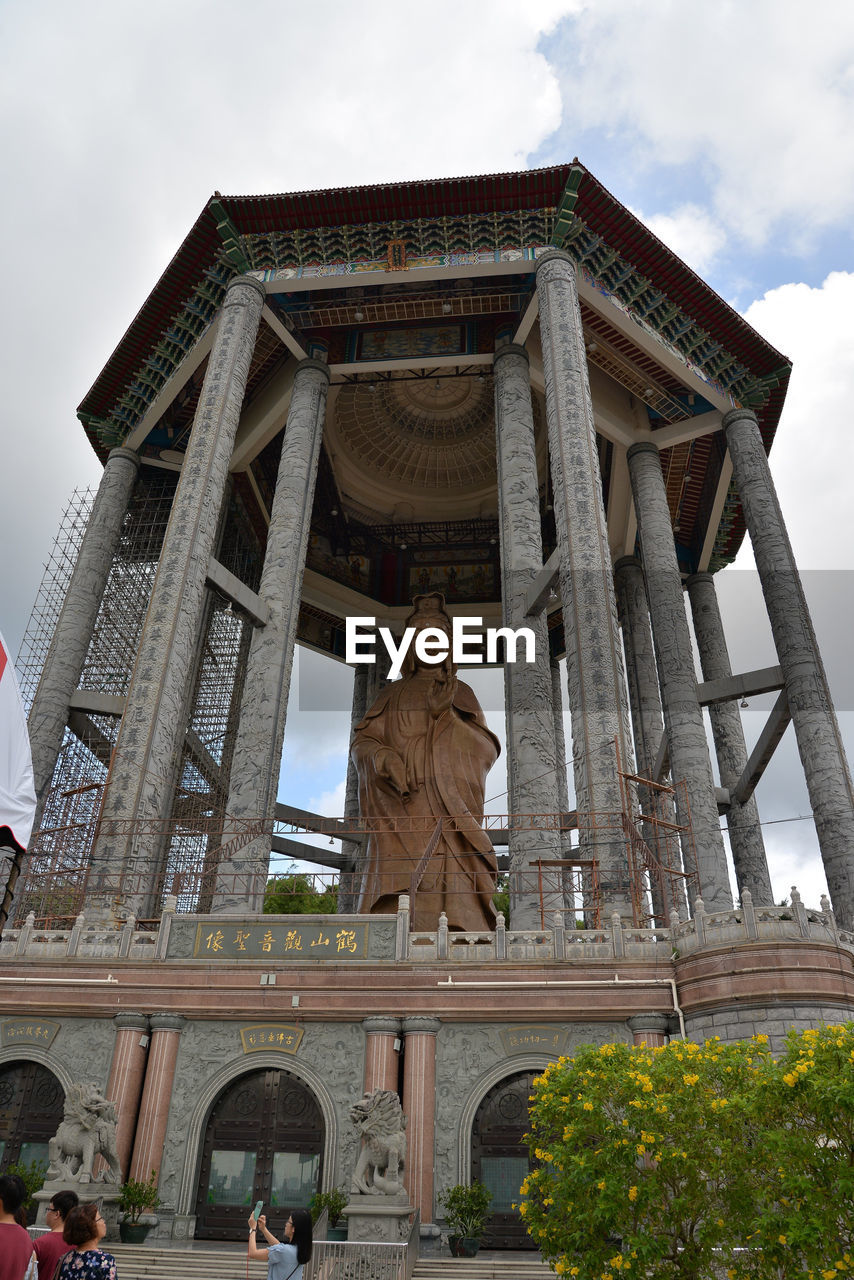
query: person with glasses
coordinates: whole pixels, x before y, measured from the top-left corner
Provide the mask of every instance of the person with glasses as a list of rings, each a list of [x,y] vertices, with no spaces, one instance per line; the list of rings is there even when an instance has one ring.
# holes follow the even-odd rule
[[[63,1232],[64,1239],[71,1248],[60,1260],[56,1280],[117,1280],[116,1258],[99,1247],[106,1233],[106,1225],[97,1202],[75,1206],[68,1213]]]
[[[312,1220],[308,1209],[294,1209],[284,1227],[285,1242],[280,1242],[267,1230],[265,1214],[260,1215],[257,1224],[253,1214],[248,1219],[249,1231],[248,1258],[268,1262],[268,1280],[303,1280],[303,1268],[312,1255]],[[268,1248],[257,1248],[256,1233],[259,1227],[267,1243]]]
[[[60,1257],[70,1250],[71,1245],[65,1241],[63,1234],[66,1218],[71,1209],[79,1204],[78,1195],[73,1191],[58,1191],[50,1200],[46,1210],[45,1220],[49,1230],[35,1240],[34,1247],[38,1263],[38,1280],[51,1280]]]

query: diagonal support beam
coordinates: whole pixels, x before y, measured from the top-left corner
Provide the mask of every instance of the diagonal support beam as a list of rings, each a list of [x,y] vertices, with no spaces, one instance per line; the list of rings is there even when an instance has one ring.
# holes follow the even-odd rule
[[[732,803],[741,805],[750,797],[764,772],[791,719],[787,693],[784,688],[780,693],[732,795]]]
[[[546,607],[551,591],[557,581],[559,572],[559,552],[555,550],[534,580],[529,588],[526,600],[525,616],[536,616]]]
[[[210,557],[206,575],[206,583],[217,590],[245,613],[254,625],[264,627],[269,619],[269,609],[259,596],[243,583],[214,557]]]

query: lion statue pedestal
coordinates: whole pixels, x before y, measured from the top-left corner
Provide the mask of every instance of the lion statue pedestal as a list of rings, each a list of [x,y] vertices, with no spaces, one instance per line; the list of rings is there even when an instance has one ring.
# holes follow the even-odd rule
[[[409,1218],[414,1210],[403,1185],[403,1172],[406,1147],[406,1122],[397,1093],[387,1090],[378,1089],[364,1095],[351,1109],[350,1118],[360,1137],[360,1149],[351,1180],[351,1200],[343,1211],[348,1220],[348,1239],[352,1241],[398,1243],[409,1239]]]

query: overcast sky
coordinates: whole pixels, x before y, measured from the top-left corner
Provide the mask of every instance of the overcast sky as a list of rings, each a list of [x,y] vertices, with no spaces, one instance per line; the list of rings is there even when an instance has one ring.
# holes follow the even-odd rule
[[[5,196],[0,204],[4,269],[0,301],[3,469],[0,628],[16,653],[69,492],[97,483],[100,468],[75,417],[75,409],[214,189],[240,195],[478,173],[565,162],[576,156],[796,365],[771,461],[796,553],[804,569],[849,751],[854,747],[850,638],[854,621],[849,560],[854,524],[854,254],[854,6],[846,0],[519,0],[437,0],[422,6],[368,0],[312,6],[287,0],[73,0],[1,0],[0,5],[0,102]],[[344,712],[299,712],[299,690],[318,680],[318,659],[308,660],[292,697],[281,796],[307,807],[340,813],[351,678],[347,670],[322,668],[323,683],[339,691]],[[811,821],[784,821],[809,812],[791,728],[758,794],[777,898],[796,882],[810,903],[825,889]],[[733,663],[737,671],[774,662],[746,552],[741,577],[720,588],[731,603]],[[494,729],[503,731],[499,700],[488,686],[483,689]],[[746,711],[747,733],[759,735],[763,702]],[[489,793],[498,796],[506,784],[496,768]]]

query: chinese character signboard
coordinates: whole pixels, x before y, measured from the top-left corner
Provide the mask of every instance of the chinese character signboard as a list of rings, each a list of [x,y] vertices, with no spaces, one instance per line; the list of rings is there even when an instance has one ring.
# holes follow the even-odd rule
[[[303,1029],[294,1025],[264,1023],[247,1025],[240,1028],[241,1041],[244,1053],[249,1053],[274,1049],[290,1054],[296,1053],[304,1033]]]
[[[60,1028],[59,1023],[37,1018],[20,1018],[6,1020],[0,1023],[0,1047],[15,1045],[39,1045],[44,1048],[51,1044]]]
[[[358,923],[332,925],[311,923],[295,925],[291,919],[287,923],[227,924],[221,918],[213,917],[197,924],[194,943],[193,957],[217,960],[256,959],[287,961],[294,960],[336,960],[363,959],[367,957],[368,925]]]
[[[526,1024],[509,1028],[500,1032],[505,1051],[509,1054],[536,1051],[552,1054],[560,1054],[566,1048],[567,1034],[563,1028],[548,1024],[542,1025]]]

